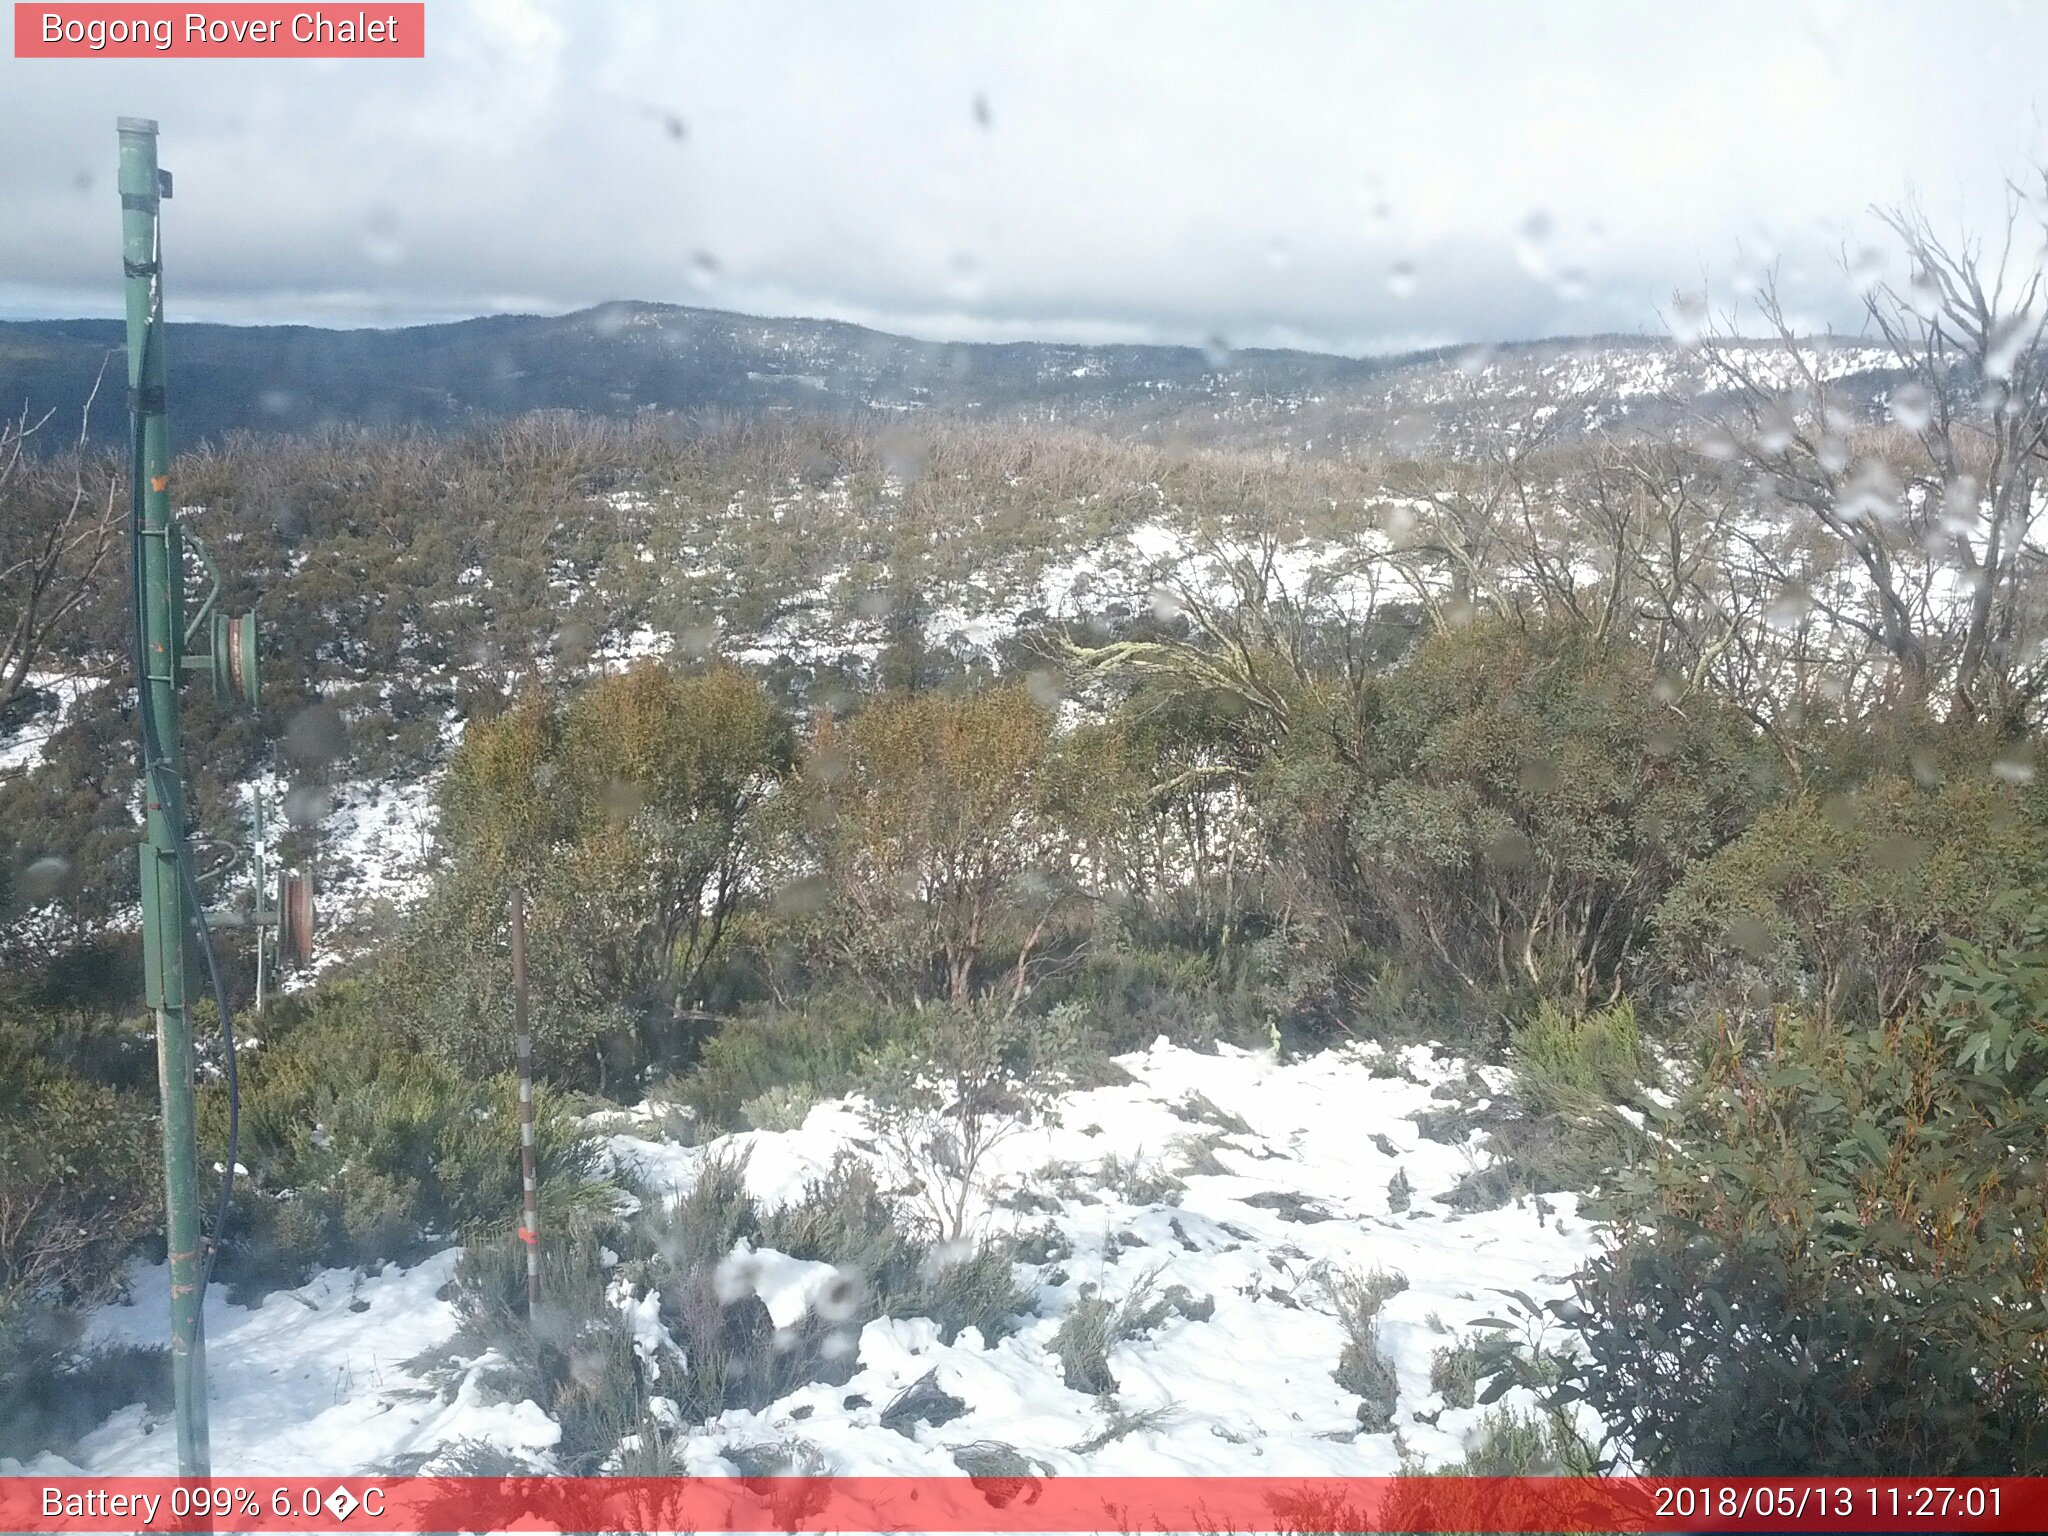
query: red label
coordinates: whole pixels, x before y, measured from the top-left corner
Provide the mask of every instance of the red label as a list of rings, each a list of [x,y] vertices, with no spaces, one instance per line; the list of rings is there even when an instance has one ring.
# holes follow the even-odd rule
[[[86,3],[31,4],[14,4],[14,55],[19,58],[167,58],[424,57],[425,3],[380,3],[348,5],[300,5],[265,3],[220,3],[189,5]]]
[[[2048,1527],[2048,1478],[1872,1478],[1071,1477],[1021,1474],[966,1477],[560,1478],[223,1477],[207,1480],[131,1477],[0,1477],[0,1530],[55,1536],[91,1533],[352,1533],[628,1531],[646,1533],[781,1532],[1088,1533],[1112,1531],[1616,1533],[2038,1532]]]

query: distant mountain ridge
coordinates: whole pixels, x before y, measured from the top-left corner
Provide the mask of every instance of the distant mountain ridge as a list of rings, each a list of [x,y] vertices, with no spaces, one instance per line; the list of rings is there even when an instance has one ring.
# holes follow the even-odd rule
[[[1465,435],[1475,403],[1488,402],[1479,422],[1561,391],[1590,427],[1657,410],[1667,398],[1711,390],[1697,362],[1667,340],[1607,336],[1366,358],[1286,350],[1219,352],[1176,346],[924,342],[835,321],[768,318],[672,305],[620,301],[561,316],[498,316],[381,331],[173,323],[167,343],[174,442],[184,446],[235,431],[308,431],[330,426],[458,428],[488,418],[555,408],[612,415],[789,410],[1020,413],[1139,432],[1257,441],[1420,447]],[[122,321],[0,321],[0,409],[76,422],[103,364],[118,382]],[[1855,348],[1843,375],[1880,390],[1886,371],[1876,349]],[[121,431],[120,390],[103,386],[94,413],[94,434],[106,440]]]

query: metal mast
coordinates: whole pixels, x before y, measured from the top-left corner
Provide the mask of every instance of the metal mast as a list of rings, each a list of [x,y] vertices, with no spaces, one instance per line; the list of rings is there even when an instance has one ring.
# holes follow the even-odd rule
[[[170,500],[159,204],[171,184],[157,164],[157,123],[124,117],[118,121],[132,445],[131,535],[146,833],[140,856],[145,1000],[155,1020],[163,1114],[163,1146],[170,1276],[174,1405],[180,1474],[190,1478],[211,1475],[202,1308],[203,1262],[199,1210],[193,1053],[184,974],[185,897],[180,866],[184,828],[177,688],[182,660],[183,558]]]
[[[157,123],[124,117],[118,121],[130,404],[131,622],[141,748],[145,834],[139,857],[145,1003],[153,1014],[158,1044],[171,1301],[174,1407],[181,1477],[211,1475],[203,1322],[204,1293],[230,1210],[239,1122],[236,1059],[229,1000],[212,937],[218,927],[255,927],[258,938],[258,1001],[263,991],[266,929],[276,929],[275,951],[303,963],[310,958],[314,915],[311,871],[280,871],[274,907],[263,905],[266,874],[260,792],[257,805],[254,897],[248,909],[205,913],[185,828],[178,687],[185,671],[207,672],[217,701],[256,707],[261,693],[256,615],[220,612],[221,576],[204,543],[172,513],[166,407],[160,204],[171,195],[171,178],[157,164]],[[198,939],[219,1016],[228,1111],[227,1148],[213,1235],[202,1238],[191,1022],[187,1007],[184,943],[188,927]],[[211,586],[189,621],[185,620],[185,548],[189,544]]]

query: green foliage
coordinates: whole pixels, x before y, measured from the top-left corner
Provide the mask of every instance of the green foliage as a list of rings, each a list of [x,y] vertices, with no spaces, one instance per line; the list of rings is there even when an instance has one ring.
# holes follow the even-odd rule
[[[1276,957],[1271,946],[1244,944],[1222,957],[1207,949],[1126,942],[1117,934],[1100,934],[1065,974],[1046,979],[1033,994],[1038,1003],[1072,1006],[1080,1033],[1099,1051],[1113,1055],[1144,1048],[1161,1035],[1196,1047],[1221,1042],[1251,1048],[1272,1043],[1275,1015],[1286,1007],[1285,989],[1273,974]]]
[[[1760,1054],[1737,1042],[1716,1055],[1657,1160],[1630,1172],[1618,1186],[1613,1238],[1576,1279],[1576,1300],[1551,1309],[1581,1333],[1586,1349],[1551,1401],[1587,1401],[1646,1469],[1664,1474],[1983,1473],[2048,1469],[2048,1309],[2043,1302],[2043,1234],[2048,1231],[2048,1107],[2033,1089],[2042,1028],[2037,993],[2043,926],[2030,920],[2033,945],[1999,958],[1963,952],[1931,1004],[1882,1029],[1845,1030],[1785,1016]],[[2017,1047],[2008,1053],[1977,1049],[2002,1019]]]
[[[2036,894],[2013,892],[1989,905],[1994,919],[2011,924],[2012,939],[1988,949],[1963,941],[1952,941],[1948,956],[1933,967],[1929,1003],[1964,1066],[1980,1074],[1996,1074],[2016,1094],[2039,1100],[2048,1091],[2048,953],[2048,906],[2039,905]]]
[[[169,1410],[171,1399],[169,1353],[161,1347],[121,1346],[82,1348],[72,1336],[74,1319],[57,1309],[33,1305],[0,1311],[0,1456],[30,1461],[45,1451],[66,1452],[79,1437],[98,1427],[113,1411],[138,1402],[157,1414]]]
[[[843,727],[823,717],[804,758],[798,782],[804,842],[825,896],[791,928],[807,950],[889,996],[907,999],[943,998],[960,1005],[997,988],[1018,999],[1057,932],[1055,922],[1072,897],[1065,848],[1051,812],[1056,750],[1053,715],[1020,683],[964,695],[886,694],[871,701]]]
[[[603,1228],[587,1220],[572,1220],[548,1232],[541,1248],[540,1305],[528,1316],[525,1248],[501,1234],[471,1238],[457,1267],[455,1299],[459,1320],[458,1341],[469,1353],[491,1352],[480,1384],[500,1400],[536,1402],[562,1426],[554,1456],[565,1473],[587,1475],[598,1471],[623,1437],[644,1423],[650,1376],[635,1352],[633,1326],[608,1300],[600,1251]]]
[[[42,760],[32,771],[0,774],[0,969],[26,971],[52,958],[53,937],[65,945],[82,944],[101,935],[110,912],[134,898],[133,846],[140,836],[139,822],[129,809],[128,796],[134,780],[134,724],[120,712],[121,689],[103,688],[85,692],[64,728],[53,730],[42,743]]]
[[[1710,1002],[1743,1003],[1757,996],[1810,1010],[1824,1021],[1866,1014],[1892,1018],[1918,993],[1947,936],[1981,944],[1998,941],[2005,915],[1987,900],[1988,893],[2048,886],[2048,838],[2026,795],[1984,773],[1928,788],[1903,777],[1884,777],[1827,798],[1802,797],[1767,811],[1746,834],[1688,873],[1656,912],[1656,952],[1666,981],[1708,991]]]
[[[472,1349],[495,1348],[504,1365],[490,1384],[500,1395],[532,1397],[551,1413],[575,1415],[578,1429],[563,1438],[585,1468],[645,1419],[650,1396],[667,1396],[692,1423],[734,1408],[760,1408],[810,1380],[842,1381],[856,1369],[858,1334],[866,1322],[883,1315],[931,1317],[949,1344],[973,1327],[987,1344],[1006,1336],[1027,1306],[1005,1243],[936,1248],[901,1220],[864,1162],[847,1156],[786,1207],[763,1211],[747,1192],[745,1155],[707,1157],[682,1195],[645,1203],[631,1220],[573,1214],[561,1227],[543,1227],[543,1308],[531,1323],[526,1317],[522,1250],[503,1238],[472,1241],[458,1271],[465,1340]],[[788,1329],[778,1329],[743,1281],[749,1253],[759,1248],[836,1266],[842,1279],[816,1296],[812,1311]],[[673,1346],[640,1351],[618,1305],[621,1285],[630,1304],[652,1295],[657,1317]],[[599,1250],[610,1243],[625,1257],[608,1269]]]
[[[748,1128],[763,1131],[786,1132],[800,1129],[817,1100],[815,1093],[806,1086],[791,1083],[770,1088],[746,1102],[742,1107],[742,1116]]]
[[[1629,1100],[1641,1087],[1651,1068],[1639,1035],[1633,1001],[1624,999],[1604,1009],[1571,1014],[1550,1001],[1540,1005],[1532,1022],[1514,1031],[1510,1054],[1517,1089],[1538,1112],[1577,1115]]]
[[[1254,759],[1256,739],[1240,709],[1213,695],[1188,694],[1142,685],[1100,718],[1084,718],[1063,734],[1050,781],[1050,806],[1092,888],[1110,901],[1139,960],[1147,949],[1167,961],[1225,950],[1249,918],[1256,883],[1238,877],[1240,814],[1233,801],[1242,769]]]
[[[910,1011],[873,1000],[851,989],[831,988],[808,993],[790,1007],[762,1006],[735,1015],[705,1044],[695,1068],[669,1087],[673,1096],[697,1110],[701,1123],[718,1130],[748,1129],[747,1107],[782,1089],[823,1097],[849,1090],[857,1084],[876,1055],[916,1032],[915,1017]]]
[[[1379,1338],[1378,1317],[1387,1299],[1408,1287],[1407,1278],[1398,1271],[1375,1270],[1364,1274],[1347,1273],[1330,1276],[1325,1285],[1346,1340],[1333,1375],[1338,1384],[1361,1398],[1357,1419],[1367,1432],[1380,1433],[1390,1429],[1398,1395],[1398,1381],[1392,1362],[1386,1357]]]
[[[1487,1164],[1465,1175],[1445,1199],[1460,1210],[1487,1210],[1531,1196],[1551,1191],[1594,1192],[1646,1153],[1651,1140],[1621,1110],[1651,1111],[1656,1105],[1642,1090],[1656,1078],[1653,1062],[1640,1039],[1633,1002],[1625,998],[1604,1008],[1576,1011],[1545,1001],[1511,1037],[1512,1086],[1490,1113],[1487,1125]]]
[[[1080,1295],[1066,1313],[1047,1347],[1060,1360],[1064,1382],[1071,1390],[1097,1396],[1116,1393],[1119,1385],[1108,1364],[1111,1353],[1119,1344],[1152,1332],[1177,1315],[1192,1321],[1204,1320],[1213,1313],[1213,1302],[1195,1300],[1184,1287],[1172,1286],[1162,1295],[1157,1292],[1158,1269],[1136,1278],[1120,1301],[1110,1302],[1091,1284],[1082,1286]]]
[[[1101,1187],[1115,1192],[1120,1199],[1132,1206],[1177,1205],[1185,1186],[1180,1178],[1162,1164],[1145,1156],[1142,1152],[1129,1157],[1112,1154],[1103,1159],[1097,1172]]]
[[[31,1458],[45,1450],[62,1450],[115,1409],[135,1401],[161,1407],[169,1389],[168,1361],[161,1350],[84,1348],[79,1342],[81,1309],[120,1294],[134,1249],[161,1225],[163,1193],[152,1040],[137,1020],[79,1006],[33,1007],[11,977],[0,981],[0,1456]]]
[[[844,1154],[826,1175],[810,1184],[800,1200],[765,1214],[760,1225],[761,1245],[796,1257],[835,1264],[861,1288],[855,1314],[861,1323],[878,1316],[929,1317],[938,1323],[942,1341],[951,1345],[968,1327],[977,1330],[985,1347],[1015,1331],[1015,1319],[1029,1309],[1029,1295],[1016,1282],[1013,1271],[1014,1245],[1006,1240],[934,1245],[914,1215],[908,1218],[881,1191],[868,1163]]]
[[[1540,1414],[1495,1407],[1484,1416],[1463,1461],[1456,1466],[1443,1469],[1443,1474],[1470,1477],[1590,1476],[1594,1471],[1593,1454],[1568,1417],[1558,1413]]]
[[[742,889],[759,867],[758,809],[788,759],[787,731],[759,683],[724,665],[691,676],[650,661],[589,683],[562,704],[532,690],[503,715],[471,723],[449,766],[442,792],[443,826],[452,860],[419,914],[398,979],[431,1045],[466,1072],[508,1066],[511,1037],[505,903],[513,884],[525,886],[536,1058],[543,1072],[571,1080],[604,1079],[683,1049],[677,1011],[703,999]]]
[[[905,1298],[915,1293],[926,1259],[922,1246],[899,1219],[890,1200],[883,1195],[869,1163],[849,1153],[841,1153],[828,1172],[810,1183],[801,1199],[767,1213],[758,1224],[762,1245],[798,1258],[832,1263],[853,1274],[877,1297]]]
[[[1406,664],[1297,720],[1261,774],[1257,791],[1280,858],[1279,875],[1316,900],[1332,951],[1349,968],[1389,953],[1486,1000],[1517,992],[1584,999],[1612,983],[1642,939],[1656,903],[1686,870],[1743,830],[1761,798],[1758,748],[1736,712],[1703,699],[1680,711],[1660,702],[1654,665],[1624,645],[1596,644],[1576,628],[1528,628],[1499,619],[1432,636]]]
[[[113,1047],[97,1070],[118,1074],[112,1083],[88,1075],[96,1065],[74,1048],[83,1042],[65,1020],[0,1002],[0,1330],[15,1312],[40,1304],[101,1300],[118,1287],[129,1250],[159,1218],[162,1190],[154,1097],[126,1084],[117,1030],[101,1027],[80,1032]]]
[[[1388,1208],[1391,1212],[1400,1213],[1408,1210],[1412,1199],[1412,1186],[1407,1177],[1404,1169],[1397,1169],[1387,1186],[1387,1198]]]
[[[1452,1347],[1437,1349],[1432,1355],[1430,1379],[1432,1389],[1440,1394],[1448,1406],[1463,1408],[1473,1408],[1480,1364],[1479,1351],[1468,1341]]]
[[[311,1266],[409,1261],[434,1244],[490,1228],[511,1229],[522,1207],[516,1080],[506,1075],[480,1080],[464,1077],[379,1019],[375,995],[366,985],[344,983],[295,1006],[297,1019],[279,1018],[273,1039],[246,1057],[241,1068],[241,1161],[247,1169],[232,1237],[220,1261],[223,1275],[243,1283],[297,1283]],[[537,1085],[535,1111],[542,1220],[548,1227],[607,1204],[611,1195],[597,1177],[598,1149],[556,1095],[545,1084]],[[209,1137],[225,1134],[225,1094],[211,1084],[202,1097],[202,1120]]]
[[[950,1343],[969,1327],[975,1329],[987,1347],[1018,1331],[1018,1320],[1033,1311],[1034,1295],[1015,1279],[1015,1244],[1000,1235],[968,1244],[944,1244],[934,1250],[921,1269],[921,1288],[916,1300],[885,1308],[890,1315],[926,1315],[939,1322],[941,1340]]]
[[[1073,1020],[1061,1013],[1032,1019],[990,1004],[932,1006],[918,1015],[916,1032],[876,1057],[863,1086],[863,1111],[907,1179],[912,1202],[947,1242],[965,1236],[987,1194],[987,1159],[994,1149],[1026,1128],[1049,1117],[1074,1046]]]

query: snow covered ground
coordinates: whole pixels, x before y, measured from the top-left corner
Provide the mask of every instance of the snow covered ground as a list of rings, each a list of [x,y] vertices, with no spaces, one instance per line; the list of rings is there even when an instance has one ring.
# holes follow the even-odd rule
[[[32,771],[43,762],[45,744],[68,723],[80,698],[103,684],[103,678],[48,672],[30,672],[26,680],[30,689],[50,692],[56,699],[55,709],[0,735],[0,774]]]
[[[1459,1146],[1423,1138],[1413,1115],[1444,1104],[1431,1090],[1470,1083],[1465,1065],[1421,1046],[1383,1057],[1370,1045],[1284,1062],[1265,1052],[1201,1052],[1161,1042],[1118,1060],[1133,1081],[1065,1094],[1057,1121],[1004,1141],[980,1219],[987,1230],[1055,1228],[1068,1254],[1018,1270],[1035,1300],[1019,1331],[986,1349],[972,1328],[947,1346],[929,1318],[883,1318],[865,1326],[850,1382],[804,1385],[758,1412],[731,1410],[679,1440],[684,1472],[731,1475],[731,1447],[801,1439],[833,1473],[956,1473],[952,1446],[1002,1441],[1054,1474],[1388,1474],[1417,1459],[1436,1466],[1461,1459],[1485,1410],[1448,1407],[1430,1385],[1431,1357],[1499,1307],[1495,1287],[1555,1297],[1598,1237],[1571,1197],[1465,1215],[1440,1202],[1464,1172],[1486,1160],[1482,1134]],[[418,1357],[451,1341],[457,1319],[444,1294],[457,1258],[451,1249],[407,1270],[365,1279],[335,1270],[249,1309],[208,1298],[215,1468],[222,1473],[355,1472],[467,1440],[484,1440],[542,1468],[559,1431],[535,1403],[489,1402],[478,1381],[490,1358],[469,1362],[450,1396],[421,1379]],[[685,1189],[710,1158],[744,1148],[751,1191],[764,1205],[790,1200],[846,1150],[881,1156],[854,1104],[819,1104],[796,1131],[742,1133],[695,1148],[649,1137],[647,1117],[603,1116],[615,1160],[658,1188]],[[1070,1390],[1049,1342],[1089,1285],[1114,1302],[1148,1279],[1214,1302],[1207,1317],[1176,1316],[1111,1350],[1115,1408],[1143,1425],[1110,1439],[1112,1400]],[[1357,1399],[1332,1379],[1345,1339],[1325,1282],[1374,1269],[1401,1271],[1409,1283],[1380,1312],[1380,1344],[1399,1377],[1392,1432],[1362,1432]],[[162,1473],[174,1469],[174,1440],[167,1422],[133,1406],[116,1413],[70,1453],[90,1473]],[[741,1251],[725,1268],[786,1326],[821,1289],[821,1266]],[[166,1337],[164,1273],[142,1269],[131,1302],[95,1314],[92,1339],[149,1343]],[[932,1371],[965,1412],[942,1426],[884,1427],[880,1415],[902,1390]],[[1145,1190],[1128,1172],[1178,1174],[1179,1190]],[[1407,1210],[1393,1209],[1388,1187],[1398,1171],[1413,1189]],[[1206,1142],[1209,1172],[1188,1171],[1192,1135]],[[1027,1189],[1040,1209],[1022,1216],[1002,1198]],[[62,1472],[48,1457],[1,1471]],[[1476,1073],[1496,1093],[1497,1069]]]

